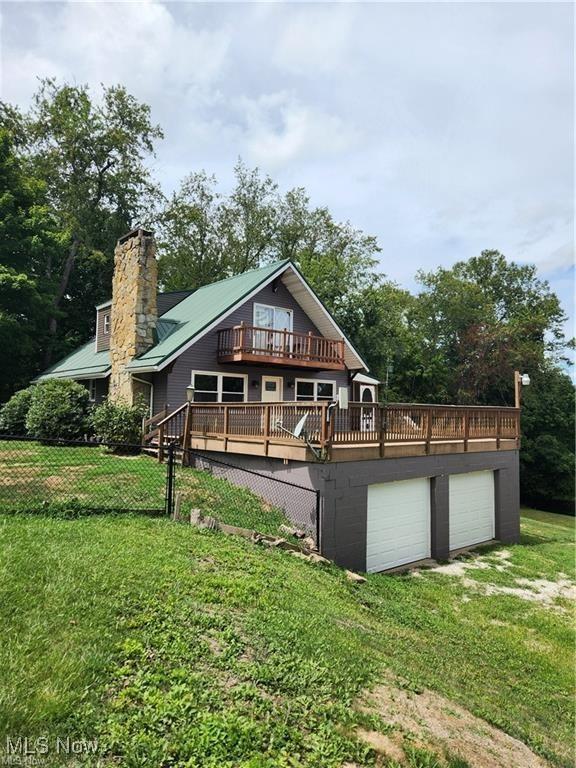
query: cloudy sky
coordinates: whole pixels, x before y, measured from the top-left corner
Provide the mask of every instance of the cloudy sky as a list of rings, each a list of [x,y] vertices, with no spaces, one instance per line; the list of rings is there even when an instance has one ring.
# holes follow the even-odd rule
[[[0,4],[2,14],[0,87],[2,98],[26,107],[41,75],[92,85],[122,83],[137,97],[151,105],[154,118],[166,132],[153,166],[166,191],[172,190],[184,174],[203,167],[229,186],[232,166],[238,156],[270,173],[284,189],[297,185],[307,187],[314,204],[329,206],[336,218],[345,219],[379,238],[383,271],[407,287],[414,287],[414,271],[452,263],[495,247],[514,260],[535,262],[573,314],[573,93],[574,11],[570,3],[303,3],[15,2]]]

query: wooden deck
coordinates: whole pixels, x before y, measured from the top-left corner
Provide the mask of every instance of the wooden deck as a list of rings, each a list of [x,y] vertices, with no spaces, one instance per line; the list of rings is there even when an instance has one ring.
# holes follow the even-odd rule
[[[251,364],[288,366],[292,368],[304,368],[320,370],[344,370],[344,340],[335,340],[311,334],[296,333],[285,330],[275,330],[241,324],[232,328],[225,329],[218,331],[218,359],[220,363],[241,362]]]
[[[520,410],[515,408],[405,404],[382,406],[375,404],[351,403],[347,409],[332,407],[326,402],[282,402],[278,403],[186,403],[170,414],[159,414],[146,422],[145,444],[158,446],[160,459],[167,444],[174,442],[189,449],[256,455],[303,461],[325,460],[339,461],[495,450],[511,450],[519,448],[520,430]],[[305,429],[306,439],[290,436],[303,415],[307,415]]]

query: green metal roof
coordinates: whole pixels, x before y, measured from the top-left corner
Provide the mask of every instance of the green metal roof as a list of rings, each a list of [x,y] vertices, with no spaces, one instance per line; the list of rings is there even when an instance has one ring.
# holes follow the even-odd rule
[[[55,378],[88,378],[92,377],[97,378],[107,374],[110,367],[110,358],[108,350],[99,352],[95,352],[95,340],[93,339],[48,369],[36,378],[35,381],[40,381]]]
[[[140,356],[129,363],[127,369],[136,371],[140,369],[158,366],[215,321],[228,310],[235,305],[288,263],[288,259],[259,269],[249,271],[241,274],[200,288],[162,316],[162,321],[172,321],[178,324],[173,331]]]
[[[156,329],[158,342],[143,354],[129,363],[127,369],[134,371],[157,367],[218,319],[222,315],[255,290],[275,273],[287,264],[289,260],[284,260],[259,269],[249,271],[200,288],[172,308],[158,319]],[[87,378],[107,375],[110,367],[109,351],[96,352],[94,339],[38,376],[36,381],[52,378]]]

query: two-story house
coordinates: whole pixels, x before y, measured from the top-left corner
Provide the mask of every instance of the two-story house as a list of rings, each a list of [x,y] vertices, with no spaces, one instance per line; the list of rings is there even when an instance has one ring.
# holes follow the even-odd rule
[[[154,238],[150,232],[140,229],[128,233],[116,246],[112,299],[96,308],[96,338],[43,373],[38,380],[62,376],[84,382],[96,403],[106,397],[131,403],[143,396],[150,405],[144,440],[162,457],[168,442],[221,457],[224,453],[237,464],[318,489],[322,497],[321,536],[323,553],[345,566],[375,572],[429,558],[446,558],[452,551],[494,539],[517,541],[519,534],[518,452],[519,444],[519,409],[378,403],[378,381],[369,375],[365,362],[292,262],[282,261],[190,291],[158,293]]]
[[[177,408],[189,399],[203,403],[277,402],[287,401],[334,402],[341,388],[350,393],[350,398],[376,402],[378,380],[367,375],[366,364],[291,261],[282,261],[190,291],[157,293],[155,249],[152,236],[142,230],[124,237],[117,250],[112,299],[96,307],[96,337],[41,375],[38,380],[63,376],[85,382],[95,403],[108,396],[132,403],[139,396],[145,396],[152,414]]]

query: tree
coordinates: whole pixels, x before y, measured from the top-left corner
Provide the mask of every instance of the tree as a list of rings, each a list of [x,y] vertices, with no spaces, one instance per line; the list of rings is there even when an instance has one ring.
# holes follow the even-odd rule
[[[229,267],[222,251],[222,245],[218,231],[219,207],[220,196],[216,190],[216,180],[214,176],[209,176],[203,171],[188,175],[183,181],[178,191],[171,196],[159,218],[158,250],[161,255],[159,262],[159,273],[161,284],[172,290],[197,288],[227,276]]]
[[[43,203],[43,186],[38,180],[26,173],[22,163],[15,154],[13,136],[5,129],[0,129],[0,344],[5,362],[11,363],[0,366],[0,402],[4,401],[18,388],[26,384],[37,370],[40,353],[45,337],[44,330],[48,316],[50,297],[41,280],[41,267],[43,260],[60,252],[61,248],[60,238],[48,208]]]
[[[277,185],[269,176],[261,177],[258,168],[249,170],[240,159],[234,169],[236,184],[230,195],[222,199],[219,207],[217,224],[223,256],[229,274],[238,274],[258,267],[263,263],[278,257],[274,247],[274,239],[278,224],[278,206]]]
[[[19,155],[45,187],[45,199],[65,245],[59,254],[51,252],[43,257],[40,272],[52,298],[47,330],[49,338],[44,363],[48,363],[57,345],[57,333],[62,338],[70,333],[75,343],[89,331],[85,308],[108,296],[111,282],[112,258],[115,241],[148,212],[159,194],[144,162],[153,152],[155,140],[162,137],[161,129],[150,122],[150,107],[140,103],[121,86],[103,88],[100,101],[93,101],[87,86],[57,85],[54,80],[46,79],[41,81],[29,113],[20,114],[12,107],[4,104],[1,112],[2,124],[20,138]],[[74,305],[81,307],[83,320],[78,328],[79,316],[74,313]]]
[[[234,168],[235,184],[229,196],[218,193],[216,179],[202,171],[187,177],[162,211],[159,244],[161,282],[167,290],[195,288],[260,266],[269,262],[289,258],[297,263],[324,303],[336,316],[346,323],[347,309],[361,292],[378,283],[381,278],[376,272],[378,247],[376,239],[345,223],[336,222],[326,208],[311,208],[309,199],[304,189],[298,187],[281,196],[275,182],[268,176],[262,176],[257,168],[249,170],[240,160]]]
[[[551,290],[547,282],[538,279],[534,265],[520,265],[507,261],[500,252],[486,250],[478,257],[456,264],[450,269],[441,268],[431,273],[419,273],[418,278],[424,289],[418,296],[409,320],[411,326],[422,346],[422,365],[426,368],[440,357],[441,365],[436,367],[436,391],[439,402],[501,404],[510,402],[513,371],[517,368],[538,371],[547,359],[560,360],[567,345],[562,329],[565,317],[558,298]]]
[[[552,365],[546,365],[532,376],[531,385],[524,389],[523,397],[521,461],[520,465],[522,498],[528,503],[553,507],[573,513],[575,474],[575,463],[574,442],[575,422],[574,413],[575,387],[568,375]]]

